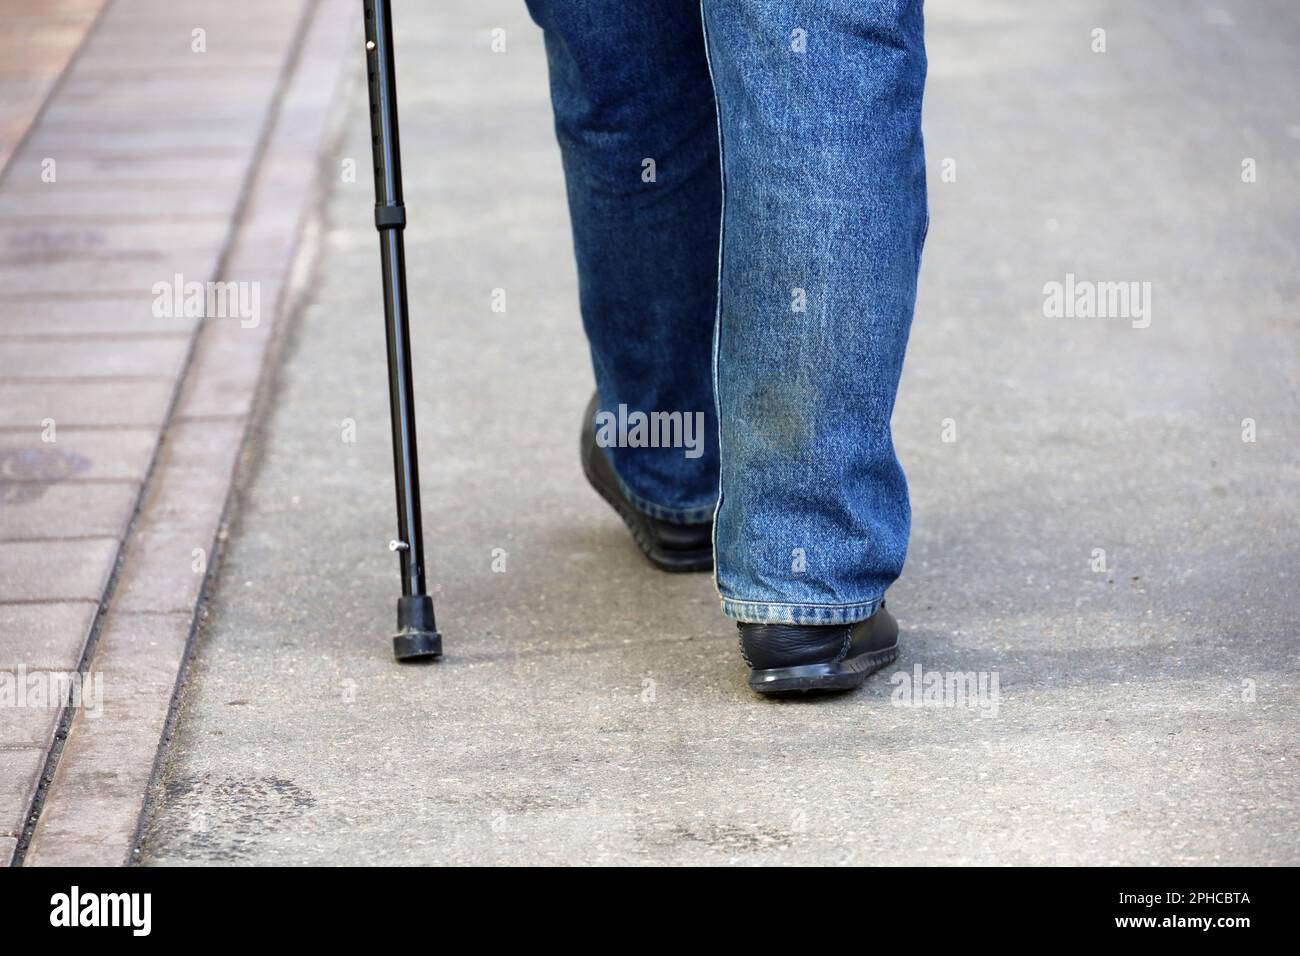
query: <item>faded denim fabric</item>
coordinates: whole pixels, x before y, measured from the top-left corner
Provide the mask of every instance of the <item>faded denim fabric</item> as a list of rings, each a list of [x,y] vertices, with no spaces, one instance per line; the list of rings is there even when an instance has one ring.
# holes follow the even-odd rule
[[[917,275],[928,219],[920,117],[926,67],[921,0],[527,0],[545,35],[557,135],[564,163],[584,320],[602,411],[704,413],[708,439],[692,458],[676,447],[613,447],[606,450],[632,502],[658,518],[687,523],[715,518],[716,581],[727,616],[750,622],[843,623],[869,618],[903,567],[911,518],[906,483],[893,446],[890,422],[915,301]]]

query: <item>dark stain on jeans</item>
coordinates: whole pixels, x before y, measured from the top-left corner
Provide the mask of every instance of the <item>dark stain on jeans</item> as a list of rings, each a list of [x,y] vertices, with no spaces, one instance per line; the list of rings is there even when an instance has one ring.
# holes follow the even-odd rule
[[[798,373],[793,378],[773,379],[762,384],[748,401],[744,411],[743,420],[756,442],[756,448],[768,453],[797,453],[812,446],[815,436],[816,413],[818,390],[804,373]]]

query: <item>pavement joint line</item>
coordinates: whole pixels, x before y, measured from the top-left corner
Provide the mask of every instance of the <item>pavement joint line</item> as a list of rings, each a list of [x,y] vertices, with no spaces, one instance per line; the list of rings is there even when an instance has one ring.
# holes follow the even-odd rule
[[[178,331],[166,333],[110,332],[81,334],[69,333],[0,333],[0,342],[63,344],[69,342],[139,340],[143,339],[162,339],[187,338],[191,333]]]
[[[80,291],[45,291],[0,295],[0,301],[9,302],[30,302],[41,303],[49,301],[74,301],[114,299],[150,301],[153,297],[153,293],[137,288],[130,289],[99,289]],[[223,223],[221,219],[210,218],[203,220],[212,223]],[[203,251],[196,248],[192,251]],[[183,248],[174,251],[185,251]],[[121,223],[127,226],[131,223]]]
[[[83,477],[61,478],[36,478],[19,477],[5,479],[3,483],[7,484],[30,485],[106,485],[137,484],[139,479],[120,477]]]
[[[237,423],[248,419],[250,415],[233,413],[229,415],[181,415],[176,418],[176,423],[197,424],[216,424]]]
[[[22,304],[27,303],[43,304],[54,302],[81,302],[114,299],[130,300],[136,298],[143,300],[151,297],[138,290],[115,290],[107,289],[88,292],[61,292],[57,291],[33,293],[24,293],[8,296],[0,295],[0,303]]]
[[[146,431],[153,432],[157,431],[157,425],[137,423],[74,423],[64,426],[60,426],[60,430],[73,431],[102,432],[133,431]],[[42,431],[41,426],[23,425],[0,425],[0,434],[25,434],[38,433]],[[0,387],[8,383],[0,382]]]
[[[167,375],[143,375],[135,376],[113,375],[100,376],[90,375],[52,376],[17,377],[10,376],[0,380],[0,384],[108,384],[131,384],[143,382],[173,381],[176,377]]]
[[[229,420],[244,423],[232,460],[231,472],[219,505],[208,564],[193,606],[171,611],[152,609],[150,616],[185,614],[190,617],[163,723],[143,792],[135,809],[136,819],[123,864],[131,864],[150,803],[150,793],[160,772],[167,745],[174,730],[179,695],[185,681],[194,636],[203,619],[220,558],[236,482],[253,415],[239,415]],[[292,33],[295,42],[282,62],[274,94],[262,126],[213,275],[217,280],[227,275],[232,256],[248,220],[248,202],[266,170],[270,183],[270,164],[266,162],[271,139],[281,120],[284,98],[303,57],[303,45],[327,0],[306,0]],[[107,587],[84,651],[79,671],[88,673],[99,645],[106,617],[131,613],[113,607],[112,600],[130,555],[127,543],[135,537],[146,497],[154,486],[162,448],[171,427],[187,420],[176,413],[187,386],[193,384],[190,375],[202,339],[203,325],[198,324],[164,418],[158,442]],[[70,704],[65,708],[22,833],[12,857],[11,866],[24,865],[53,790],[59,763],[74,729]],[[270,362],[298,305],[296,299],[306,291],[305,285],[297,290],[286,288],[275,303],[276,322],[259,358],[259,370],[253,385],[253,407],[265,402]],[[324,201],[321,175],[328,150],[311,150],[315,159],[284,266],[292,277],[296,260],[307,254],[303,241],[308,221]],[[333,100],[323,107],[326,115],[321,134],[322,142],[333,136],[329,120],[336,104]],[[298,153],[297,146],[289,145],[285,152]]]
[[[25,599],[10,599],[0,600],[0,607],[12,605],[17,606],[38,606],[48,604],[65,604],[69,603],[90,604],[100,604],[97,600],[83,597],[61,598],[53,598]]]
[[[123,540],[99,535],[69,535],[67,536],[16,537],[6,537],[0,538],[0,544],[48,544],[105,540]]]
[[[0,606],[35,606],[74,603],[100,604],[99,601],[82,597],[57,596],[45,597],[37,599],[7,599],[0,602]],[[53,541],[49,543],[58,543]]]
[[[188,607],[173,607],[169,608],[134,609],[124,610],[115,609],[114,613],[119,616],[127,617],[131,616],[148,617],[166,616],[178,614],[190,613],[195,609]]]
[[[99,223],[106,222],[127,224],[142,223],[160,223],[208,221],[215,222],[225,221],[225,217],[215,216],[210,213],[131,213],[113,212],[111,213],[63,213],[56,215],[8,215],[5,220],[6,224],[23,224],[42,225],[67,223],[78,224],[89,221]]]

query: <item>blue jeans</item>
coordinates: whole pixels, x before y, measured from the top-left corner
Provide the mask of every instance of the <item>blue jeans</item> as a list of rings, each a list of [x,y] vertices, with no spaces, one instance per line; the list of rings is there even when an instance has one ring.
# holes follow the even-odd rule
[[[871,617],[903,566],[910,525],[907,485],[893,446],[890,423],[915,300],[916,281],[928,220],[920,117],[926,64],[920,0],[528,0],[532,17],[544,30],[556,127],[565,172],[578,270],[581,309],[604,420],[677,411],[703,421],[706,441],[694,450],[654,441],[625,426],[606,450],[631,502],[652,516],[681,524],[714,520],[715,574],[725,614],[741,622],[834,624]]]

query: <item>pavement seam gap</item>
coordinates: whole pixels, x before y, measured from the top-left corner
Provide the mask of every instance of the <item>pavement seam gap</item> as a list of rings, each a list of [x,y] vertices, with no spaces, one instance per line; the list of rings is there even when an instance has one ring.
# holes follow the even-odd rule
[[[152,425],[134,425],[114,423],[115,424],[59,426],[59,432],[75,432],[111,430],[116,431],[128,430],[151,433],[156,429]],[[41,429],[31,426],[0,426],[0,431],[38,431]],[[69,480],[89,480],[87,479],[65,479]]]
[[[73,376],[52,376],[8,377],[3,380],[1,384],[12,385],[53,384],[129,384],[145,382],[162,382],[173,380],[173,376],[157,375],[125,376],[99,376],[75,375]]]
[[[137,484],[139,479],[120,477],[58,478],[25,478],[4,478],[4,484],[27,486],[36,486],[73,485],[71,486]],[[4,540],[49,540],[43,537],[34,538],[10,538]],[[78,538],[88,537],[92,538],[105,537],[102,535],[77,535]]]
[[[103,540],[105,536],[101,535],[86,534],[84,535],[52,536],[38,537],[11,537],[0,538],[0,544],[53,544],[83,542]]]
[[[249,416],[245,414],[234,414],[226,415],[207,414],[203,415],[184,415],[177,417],[175,424],[193,424],[197,425],[208,424],[232,424],[246,420]]]
[[[188,613],[193,609],[186,607],[172,608],[144,609],[120,610],[116,611],[116,617],[154,617],[169,616],[180,614]]]
[[[39,305],[51,302],[79,302],[106,299],[138,299],[142,302],[150,300],[150,296],[139,289],[97,289],[86,291],[67,291],[49,290],[32,293],[24,293],[13,295],[0,295],[0,303],[17,304],[35,304]]]
[[[6,185],[10,171],[14,167],[16,159],[31,139],[33,132],[43,121],[50,105],[62,89],[68,77],[81,57],[91,38],[99,29],[108,11],[116,4],[116,0],[106,0],[87,27],[76,48],[68,58],[58,77],[50,87],[43,101],[20,138],[14,145],[4,166],[0,171],[0,190]]]
[[[164,339],[183,338],[191,334],[190,332],[179,331],[168,333],[125,332],[106,332],[77,334],[73,333],[0,333],[0,342],[63,344],[69,342],[96,341],[118,341],[142,339]]]
[[[61,213],[53,215],[10,215],[6,217],[5,224],[48,224],[52,222],[78,224],[86,222],[107,222],[113,224],[192,222],[197,221],[220,221],[221,217],[206,213]]]
[[[176,381],[147,470],[116,555],[76,670],[87,676],[125,561],[129,543],[137,529],[143,502],[151,487],[168,430],[192,365],[201,327],[196,326]],[[301,50],[296,43],[284,59],[265,116],[241,183],[239,195],[227,226],[213,274],[216,279],[224,274],[239,227],[247,212],[252,189],[265,158],[271,134],[280,117],[281,96],[299,61]],[[10,868],[22,866],[44,809],[75,714],[70,698],[62,709],[50,750],[37,780],[36,790],[27,809],[23,830],[10,860]],[[212,570],[211,564],[201,587],[177,680],[178,687]],[[301,37],[320,0],[308,0],[294,36]],[[66,70],[37,114],[42,115],[62,85]],[[176,696],[174,687],[163,739],[169,735]],[[100,26],[104,12],[117,1],[107,0],[87,37]],[[150,778],[150,786],[158,770],[158,756],[156,752]],[[138,841],[141,822],[137,819],[132,849]],[[87,41],[83,37],[78,56]]]
[[[51,604],[83,603],[88,604],[98,604],[99,602],[92,599],[80,597],[76,598],[50,598],[28,599],[12,599],[0,601],[0,607],[11,606],[37,606]]]

